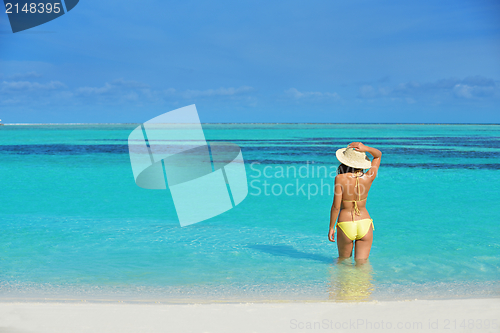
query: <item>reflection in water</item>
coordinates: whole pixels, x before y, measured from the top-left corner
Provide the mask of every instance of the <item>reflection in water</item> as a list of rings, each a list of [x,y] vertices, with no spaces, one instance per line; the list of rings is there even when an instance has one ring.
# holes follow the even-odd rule
[[[373,271],[368,259],[362,260],[355,260],[355,263],[352,263],[351,258],[339,258],[336,263],[331,268],[331,281],[329,293],[329,300],[346,301],[364,301],[368,300],[374,288],[372,281],[372,277]]]

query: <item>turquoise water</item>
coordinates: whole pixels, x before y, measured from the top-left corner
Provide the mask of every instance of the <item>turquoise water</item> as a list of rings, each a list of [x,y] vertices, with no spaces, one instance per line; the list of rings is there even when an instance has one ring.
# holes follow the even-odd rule
[[[498,236],[500,217],[499,193],[500,189],[500,125],[415,125],[353,124],[337,125],[293,124],[203,125],[207,141],[232,141],[241,147],[246,164],[249,189],[248,197],[234,209],[204,222],[181,228],[168,190],[146,190],[135,185],[128,155],[127,139],[135,124],[117,125],[8,125],[0,127],[0,203],[0,295],[4,298],[34,297],[124,299],[327,299],[331,300],[500,296],[500,242]],[[367,206],[375,226],[373,246],[368,264],[357,265],[352,261],[337,262],[337,247],[327,239],[333,177],[337,166],[335,150],[357,140],[383,151],[382,166],[369,195]]]

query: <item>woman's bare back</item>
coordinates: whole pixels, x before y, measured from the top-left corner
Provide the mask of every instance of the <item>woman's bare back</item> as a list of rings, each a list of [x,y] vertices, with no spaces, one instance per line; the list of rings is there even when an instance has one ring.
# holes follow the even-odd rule
[[[359,174],[358,183],[360,184],[356,187],[356,174],[352,173],[345,173],[337,176],[337,180],[340,184],[342,188],[342,204],[338,219],[338,222],[366,219],[370,217],[366,207],[368,193],[373,182],[373,178],[365,174],[363,175]],[[355,201],[361,215],[354,214],[355,204]],[[359,194],[358,192],[358,188],[359,187]]]

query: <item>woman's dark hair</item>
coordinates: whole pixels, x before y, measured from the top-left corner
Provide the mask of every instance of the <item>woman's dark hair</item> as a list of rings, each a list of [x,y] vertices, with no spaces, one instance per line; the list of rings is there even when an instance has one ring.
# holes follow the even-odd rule
[[[362,169],[354,168],[341,163],[338,168],[337,170],[337,174],[352,173],[361,172],[364,170]]]

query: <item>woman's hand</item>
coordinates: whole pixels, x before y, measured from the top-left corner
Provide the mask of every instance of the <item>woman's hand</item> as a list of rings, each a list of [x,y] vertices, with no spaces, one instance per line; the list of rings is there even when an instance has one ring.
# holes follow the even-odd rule
[[[330,229],[329,231],[328,238],[331,242],[335,242],[335,238],[334,240],[335,234],[335,229]]]
[[[349,144],[348,148],[353,148],[357,151],[362,152],[366,152],[367,150],[367,146],[360,142],[351,142],[353,143]]]

